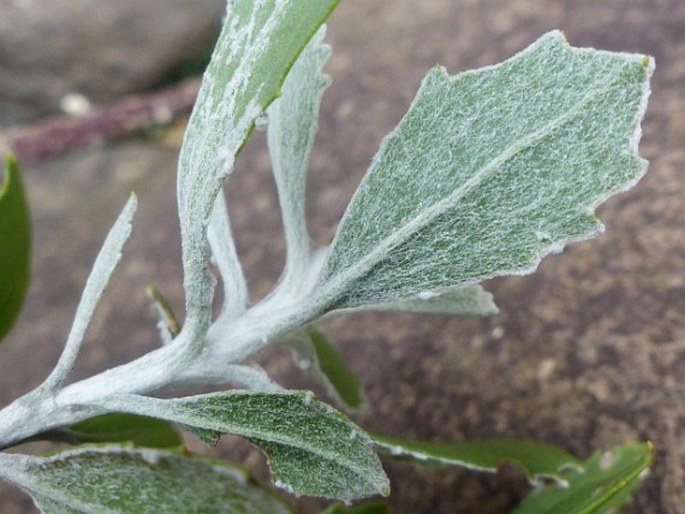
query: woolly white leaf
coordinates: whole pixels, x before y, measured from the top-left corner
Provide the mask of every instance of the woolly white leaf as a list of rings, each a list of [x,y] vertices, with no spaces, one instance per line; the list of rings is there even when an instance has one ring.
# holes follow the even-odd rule
[[[190,344],[199,344],[209,324],[213,286],[209,265],[209,248],[207,243],[206,230],[217,194],[233,166],[234,158],[254,126],[254,122],[276,97],[291,65],[336,4],[337,0],[310,2],[299,0],[233,0],[228,3],[226,20],[203,80],[184,140],[179,160],[178,198],[182,243],[187,316],[182,335]]]
[[[146,415],[174,422],[193,429],[193,433],[210,443],[218,434],[229,433],[246,437],[268,454],[275,485],[292,493],[328,497],[347,501],[378,494],[387,494],[389,486],[370,438],[355,424],[331,407],[314,399],[312,393],[294,391],[272,392],[231,391],[167,400],[131,395],[122,395],[106,398],[99,404],[110,410]]]
[[[120,260],[123,247],[131,232],[131,223],[137,207],[137,198],[132,194],[107,236],[98,255],[88,278],[77,309],[71,330],[60,358],[51,375],[47,378],[42,387],[47,390],[59,387],[73,367],[85,335],[86,330],[107,284],[116,266]]]
[[[219,192],[216,199],[207,232],[209,243],[224,285],[224,302],[222,316],[233,318],[241,314],[246,308],[249,298],[248,288],[237,253],[231,229],[225,198],[222,192]]]
[[[440,67],[429,72],[406,117],[384,141],[340,225],[319,285],[323,301],[335,309],[369,303],[389,303],[429,291],[441,291],[463,287],[497,275],[529,273],[546,254],[560,251],[567,242],[596,236],[603,228],[593,215],[594,208],[609,196],[631,187],[646,171],[646,162],[638,157],[639,124],[645,110],[653,64],[649,57],[570,47],[559,32],[551,32],[513,58],[501,64],[451,77]]]
[[[246,365],[248,364],[236,364],[232,365],[227,365],[221,368],[219,377],[209,377],[211,382],[223,382],[238,387],[255,391],[280,391],[284,389],[270,378],[264,369],[256,364]]]
[[[309,264],[310,256],[310,241],[305,219],[305,178],[311,150],[318,127],[317,121],[321,99],[330,82],[330,78],[321,72],[330,55],[330,46],[322,44],[325,32],[324,25],[295,62],[283,85],[281,97],[272,104],[268,111],[268,142],[284,225],[287,253],[287,260],[281,284],[285,290],[297,289],[301,286]]]
[[[281,501],[266,491],[250,483],[245,473],[240,469],[221,462],[187,457],[171,451],[133,448],[124,446],[106,446],[71,449],[45,458],[15,454],[0,454],[0,476],[26,490],[44,514],[126,514],[131,513],[150,514],[162,512],[172,514],[200,513],[271,514],[289,514],[289,510]]]

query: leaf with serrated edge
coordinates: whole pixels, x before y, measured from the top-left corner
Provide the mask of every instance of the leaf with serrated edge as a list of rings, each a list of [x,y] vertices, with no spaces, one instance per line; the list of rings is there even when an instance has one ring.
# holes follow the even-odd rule
[[[649,57],[570,47],[560,32],[551,32],[505,63],[449,77],[439,66],[428,73],[407,115],[384,142],[346,212],[338,230],[320,280],[321,301],[335,309],[369,303],[386,303],[409,297],[463,287],[498,275],[530,273],[544,255],[560,251],[567,242],[591,238],[603,229],[593,214],[595,207],[615,193],[628,189],[645,173],[647,163],[637,155],[641,119],[645,111],[653,62]]]
[[[27,203],[17,162],[13,155],[7,155],[4,161],[4,178],[0,175],[0,341],[4,338],[12,327],[19,313],[29,285],[30,269],[31,237],[31,227]]]
[[[422,314],[466,317],[483,316],[490,316],[498,313],[498,308],[494,302],[492,294],[486,291],[480,285],[476,285],[442,293],[425,292],[419,294],[416,298],[402,299],[393,302],[374,304],[365,304],[354,307],[340,309],[330,312],[327,317],[342,315],[357,312],[375,311],[380,312],[406,312]]]
[[[283,503],[267,491],[249,483],[248,478],[242,470],[218,461],[187,457],[174,452],[149,449],[138,449],[122,446],[103,446],[72,449],[45,457],[38,457],[15,454],[0,454],[0,476],[21,488],[31,496],[44,514],[89,513],[108,514],[150,514],[162,512],[172,514],[202,513],[207,514],[233,513],[238,514],[287,514],[291,512]]]
[[[386,436],[374,435],[373,437],[382,452],[399,459],[408,459],[425,465],[451,465],[479,471],[495,472],[501,463],[508,462],[518,464],[533,482],[537,482],[541,479],[551,479],[561,483],[565,482],[563,471],[581,466],[581,461],[560,448],[542,443],[529,441],[490,439],[443,443],[405,440]]]
[[[651,464],[654,456],[654,446],[650,443],[622,445],[605,452],[597,452],[577,470],[570,470],[564,476],[568,487],[549,486],[533,492],[520,505],[513,514],[557,514],[563,512],[578,514],[588,514],[604,512],[612,508],[620,508],[639,484],[645,472]]]
[[[190,119],[180,154],[177,184],[187,316],[182,334],[190,342],[201,339],[209,324],[213,286],[209,266],[209,252],[206,231],[216,198],[225,178],[232,169],[235,156],[254,127],[254,122],[279,94],[279,90],[293,62],[336,5],[339,0],[321,0],[313,3],[300,0],[235,0],[229,2],[225,22],[206,72]]]
[[[311,150],[318,127],[317,123],[321,99],[331,81],[321,70],[330,57],[330,46],[322,44],[325,32],[324,25],[301,54],[290,71],[283,85],[282,94],[268,109],[268,143],[277,187],[285,234],[287,255],[286,265],[280,286],[287,291],[296,290],[301,287],[309,267],[310,253],[310,241],[305,218],[305,179]]]
[[[357,376],[349,367],[332,342],[320,330],[310,330],[308,334],[308,340],[298,340],[291,343],[296,364],[324,386],[329,394],[344,406],[354,410],[362,409],[365,404],[365,400],[362,383]]]
[[[241,391],[230,391],[175,399],[165,400],[133,395],[121,395],[105,398],[98,404],[110,410],[151,416],[202,430],[206,433],[228,433],[243,436],[262,448],[268,454],[275,485],[294,494],[328,497],[347,501],[379,494],[387,495],[389,490],[388,480],[383,471],[369,436],[350,420],[331,407],[314,399],[312,393],[288,391],[269,393]]]

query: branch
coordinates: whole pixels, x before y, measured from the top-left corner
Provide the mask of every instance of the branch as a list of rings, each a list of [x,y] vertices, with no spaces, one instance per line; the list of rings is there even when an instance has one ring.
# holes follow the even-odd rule
[[[199,78],[192,78],[158,91],[144,95],[129,96],[111,106],[97,107],[82,117],[60,116],[40,121],[34,124],[12,128],[0,133],[0,152],[12,151],[22,162],[39,162],[89,144],[119,138],[153,125],[166,125],[187,114],[191,111],[201,82]]]

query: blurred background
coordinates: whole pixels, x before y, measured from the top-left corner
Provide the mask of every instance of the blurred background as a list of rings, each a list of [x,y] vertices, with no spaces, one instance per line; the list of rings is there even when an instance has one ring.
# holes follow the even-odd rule
[[[402,437],[445,441],[490,436],[535,439],[562,446],[579,456],[631,440],[653,440],[658,450],[655,467],[625,513],[685,513],[685,145],[685,3],[680,0],[441,0],[345,0],[331,16],[327,39],[335,49],[327,70],[334,82],[326,94],[308,184],[308,210],[312,234],[320,245],[330,241],[339,218],[384,135],[401,119],[427,70],[439,62],[452,73],[501,61],[527,46],[549,29],[562,28],[572,45],[654,54],[657,65],[640,153],[651,161],[649,173],[636,188],[613,199],[598,211],[608,230],[598,239],[570,246],[562,255],[548,257],[535,275],[494,280],[486,284],[502,311],[490,319],[455,319],[406,315],[361,314],[328,322],[325,329],[366,383],[369,411],[354,418],[370,431]],[[0,149],[14,148],[21,154],[34,225],[33,279],[27,303],[16,328],[0,347],[0,405],[4,405],[41,382],[56,361],[91,264],[106,233],[132,190],[139,194],[140,206],[123,260],[91,326],[74,379],[137,357],[160,343],[144,286],[154,281],[178,312],[182,313],[180,249],[175,202],[175,161],[198,72],[204,68],[224,11],[224,0],[49,0],[0,0]],[[239,158],[227,192],[234,229],[255,301],[268,292],[281,272],[284,245],[263,133],[255,133]],[[387,463],[394,490],[391,501],[396,513],[505,513],[525,492],[525,479],[507,466],[493,477],[456,470],[419,471],[407,465]],[[261,361],[284,386],[311,387],[283,352],[271,351]],[[101,107],[105,119],[81,129],[71,151],[50,145],[83,116]],[[31,502],[20,493],[0,484],[0,513],[33,513]],[[238,456],[263,474],[258,454],[228,438],[220,451]],[[302,512],[316,512],[316,501],[302,500]]]

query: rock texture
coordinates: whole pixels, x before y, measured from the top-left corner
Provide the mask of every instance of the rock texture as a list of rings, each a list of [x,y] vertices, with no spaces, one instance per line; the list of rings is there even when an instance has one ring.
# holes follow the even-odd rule
[[[197,59],[210,50],[219,28],[225,8],[225,0],[119,0],[115,2],[103,2],[99,0],[0,0],[0,126],[29,120],[60,110],[60,100],[67,94],[78,93],[95,102],[107,102],[126,94],[154,86],[184,65]]]
[[[681,145],[685,138],[685,4],[679,0],[652,2],[551,0],[543,4],[533,0],[434,0],[430,2],[370,0],[366,2],[343,2],[331,18],[328,35],[335,51],[328,69],[335,81],[326,95],[320,134],[313,159],[308,194],[312,230],[318,242],[326,242],[381,139],[402,116],[427,69],[439,62],[453,72],[501,61],[553,28],[563,28],[573,45],[652,53],[658,62],[641,151],[651,161],[650,172],[635,189],[614,199],[599,210],[608,232],[600,238],[569,247],[562,255],[547,258],[533,276],[497,279],[485,285],[494,292],[502,313],[490,319],[465,320],[403,315],[358,315],[329,323],[326,329],[365,380],[371,409],[359,421],[370,430],[399,436],[443,440],[484,436],[531,438],[558,444],[579,455],[626,441],[651,439],[659,450],[653,472],[625,512],[632,514],[685,513],[685,318],[685,151]],[[117,363],[158,344],[143,285],[154,280],[180,312],[182,298],[174,188],[175,150],[144,142],[134,141],[73,154],[26,172],[36,227],[35,275],[28,303],[18,328],[0,348],[0,405],[36,384],[47,373],[58,354],[89,267],[103,236],[132,188],[139,192],[141,208],[122,264],[92,326],[77,377]],[[242,153],[231,179],[229,196],[236,234],[256,299],[267,292],[283,265],[280,225],[262,134],[257,132]],[[387,467],[393,483],[392,504],[397,514],[506,513],[524,491],[519,476],[507,469],[494,478],[453,470],[428,472],[389,462]],[[285,385],[308,386],[282,353],[266,353],[265,364]],[[12,514],[30,512],[30,503],[19,494],[0,487],[0,511]],[[302,512],[316,512],[316,502],[303,501]],[[256,453],[240,450],[249,464],[257,461]],[[231,438],[221,451],[235,452]]]

